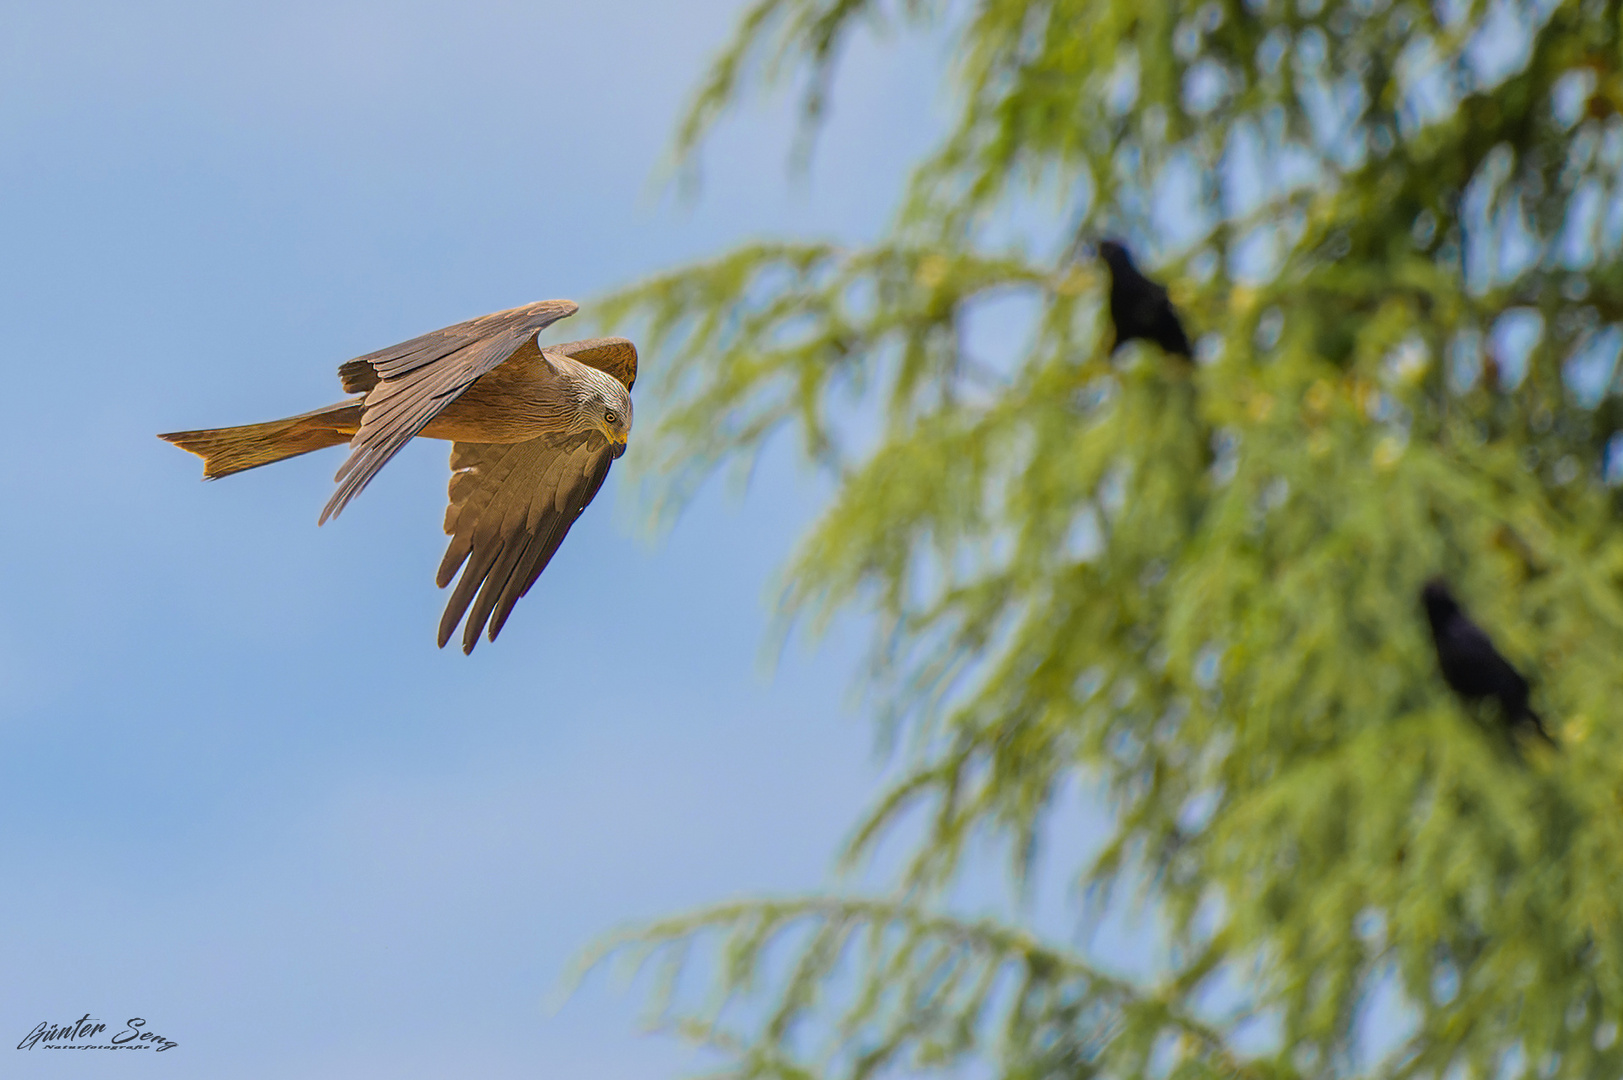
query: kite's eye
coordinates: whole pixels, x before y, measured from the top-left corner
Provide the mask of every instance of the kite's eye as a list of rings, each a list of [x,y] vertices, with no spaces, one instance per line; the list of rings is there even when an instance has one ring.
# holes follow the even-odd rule
[[[618,415],[614,410],[610,409],[605,411],[605,421],[611,425],[618,422]]]

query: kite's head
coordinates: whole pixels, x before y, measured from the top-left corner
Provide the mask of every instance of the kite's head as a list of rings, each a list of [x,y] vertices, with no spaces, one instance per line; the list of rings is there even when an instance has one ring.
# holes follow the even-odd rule
[[[615,378],[594,368],[585,368],[589,384],[584,417],[586,425],[601,431],[615,447],[615,457],[623,453],[633,422],[633,410],[629,390]]]

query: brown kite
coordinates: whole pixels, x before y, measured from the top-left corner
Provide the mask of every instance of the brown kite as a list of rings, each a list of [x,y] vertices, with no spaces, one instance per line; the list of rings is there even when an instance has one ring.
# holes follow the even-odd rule
[[[162,438],[204,458],[204,479],[212,479],[345,442],[352,450],[334,479],[340,484],[321,514],[319,524],[338,514],[412,437],[451,439],[449,502],[444,527],[451,540],[436,577],[442,589],[463,568],[440,623],[438,642],[442,648],[466,613],[462,650],[471,652],[483,628],[493,642],[515,605],[543,571],[577,518],[597,494],[613,461],[623,453],[633,420],[630,395],[637,371],[637,349],[625,338],[596,338],[542,348],[537,343],[538,331],[579,310],[574,301],[541,301],[454,325],[344,363],[338,370],[344,391],[360,397],[287,419],[238,427],[169,433]]]

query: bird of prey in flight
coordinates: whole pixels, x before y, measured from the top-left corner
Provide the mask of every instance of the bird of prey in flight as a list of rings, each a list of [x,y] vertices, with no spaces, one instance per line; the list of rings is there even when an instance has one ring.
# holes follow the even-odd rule
[[[337,444],[350,443],[349,455],[336,475],[337,489],[321,513],[320,524],[337,515],[412,437],[450,439],[452,473],[444,529],[451,539],[436,578],[442,589],[463,569],[440,623],[438,641],[442,648],[466,613],[462,649],[471,652],[484,628],[493,642],[517,602],[544,570],[571,527],[601,487],[613,461],[623,453],[632,424],[631,390],[637,371],[637,349],[625,338],[596,338],[540,348],[537,332],[579,310],[573,301],[551,300],[481,316],[346,362],[338,368],[343,390],[358,397],[308,413],[261,424],[164,434],[159,437],[204,458],[204,479],[212,479]]]
[[[1434,577],[1423,586],[1421,597],[1429,622],[1441,670],[1446,682],[1462,698],[1469,702],[1494,697],[1500,704],[1504,723],[1511,728],[1529,726],[1545,741],[1553,746],[1555,742],[1529,704],[1530,684],[1498,651],[1484,630],[1465,614],[1444,580]]]
[[[1108,303],[1115,334],[1112,354],[1132,339],[1149,340],[1159,345],[1168,353],[1192,360],[1191,346],[1165,288],[1147,278],[1139,271],[1126,247],[1116,240],[1104,240],[1098,244],[1098,253],[1108,267],[1111,281]]]

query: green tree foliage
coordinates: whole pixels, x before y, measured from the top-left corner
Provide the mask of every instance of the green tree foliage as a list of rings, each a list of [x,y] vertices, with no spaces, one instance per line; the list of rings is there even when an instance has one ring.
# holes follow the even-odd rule
[[[663,997],[661,1016],[724,1052],[729,1076],[845,1078],[937,1069],[1028,1079],[1091,1076],[1618,1076],[1623,1054],[1623,544],[1614,370],[1623,335],[1623,81],[1618,0],[966,0],[758,0],[703,85],[678,141],[690,159],[727,105],[779,83],[801,86],[808,130],[817,125],[843,43],[870,25],[952,36],[954,117],[943,141],[914,171],[893,228],[870,249],[794,240],[748,247],[638,285],[611,299],[614,320],[640,323],[663,403],[656,453],[677,500],[706,475],[787,430],[838,480],[835,496],[789,566],[785,610],[817,621],[847,609],[876,619],[876,696],[905,768],[852,841],[859,859],[900,820],[923,822],[893,894],[733,904],[640,930],[617,947],[715,980],[711,995]],[[1170,962],[1153,980],[1113,976],[1072,944],[1008,924],[953,918],[946,898],[975,844],[1002,844],[1018,892],[1061,791],[1077,783],[1108,793],[1114,831],[1096,859],[1061,872],[1158,912]],[[1534,686],[1561,750],[1521,743],[1440,681],[1416,592],[1441,572]],[[1136,344],[1111,357],[1101,269],[1075,242],[1124,234],[1185,312],[1199,365]],[[971,354],[964,329],[976,310],[1011,297],[1033,314],[1010,363]],[[1372,1033],[1359,1019],[1379,987],[1400,992],[1411,1027]],[[847,416],[877,415],[876,439],[853,450]],[[1234,1034],[1258,1015],[1275,1025],[1258,1050]]]

